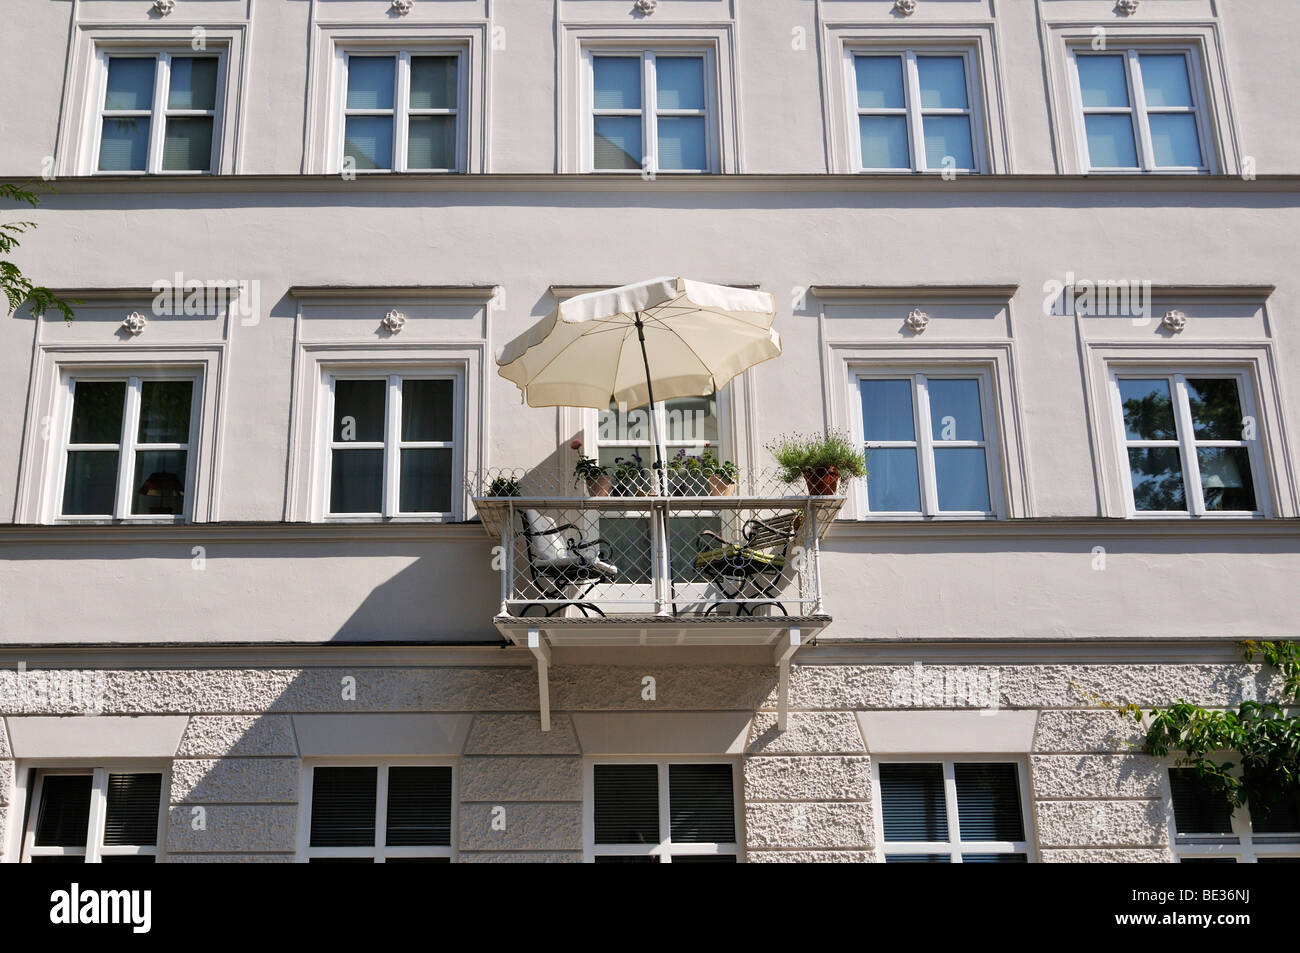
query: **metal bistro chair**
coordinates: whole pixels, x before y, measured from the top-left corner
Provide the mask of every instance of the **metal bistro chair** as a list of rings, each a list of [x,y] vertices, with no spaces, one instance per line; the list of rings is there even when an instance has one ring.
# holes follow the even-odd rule
[[[752,518],[742,526],[742,540],[729,541],[710,530],[703,530],[696,538],[697,555],[694,560],[694,568],[711,583],[717,586],[724,598],[713,603],[703,614],[708,615],[723,605],[735,604],[737,615],[754,615],[754,609],[761,605],[771,605],[783,615],[790,614],[777,598],[779,585],[804,516],[802,511],[791,511],[767,518]],[[765,601],[747,603],[740,601],[748,588],[754,592],[750,598],[760,598]]]
[[[518,613],[523,617],[534,607],[543,609],[548,618],[571,606],[577,607],[585,617],[591,613],[604,617],[604,612],[595,604],[582,601],[596,585],[614,580],[619,575],[619,568],[610,562],[606,550],[608,544],[600,539],[584,540],[578,527],[571,523],[557,524],[556,520],[533,509],[523,509],[520,513],[529,574],[540,600],[564,600],[555,606],[539,602],[527,604]],[[568,598],[567,591],[575,587],[582,589],[575,598]]]

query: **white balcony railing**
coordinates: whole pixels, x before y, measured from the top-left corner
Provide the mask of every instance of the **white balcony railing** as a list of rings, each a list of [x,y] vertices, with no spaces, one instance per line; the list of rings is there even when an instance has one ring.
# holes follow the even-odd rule
[[[503,544],[496,557],[502,576],[499,624],[527,619],[658,620],[715,621],[720,626],[771,616],[770,622],[824,616],[819,569],[819,540],[843,504],[843,495],[810,496],[803,485],[782,484],[768,471],[730,480],[698,472],[649,470],[623,473],[591,485],[551,471],[497,470],[470,475],[471,497],[486,530]]]

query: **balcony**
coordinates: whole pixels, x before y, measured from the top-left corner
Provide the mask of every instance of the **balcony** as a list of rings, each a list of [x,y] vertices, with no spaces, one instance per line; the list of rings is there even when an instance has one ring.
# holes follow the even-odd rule
[[[843,495],[810,496],[803,486],[782,485],[769,471],[739,476],[731,483],[701,473],[634,471],[598,486],[576,485],[571,475],[551,470],[495,470],[469,476],[473,503],[487,533],[500,543],[494,564],[501,574],[501,601],[494,623],[506,640],[529,647],[537,657],[545,700],[544,674],[551,646],[771,646],[784,675],[792,652],[831,622],[823,604],[819,570],[819,542],[844,503]]]

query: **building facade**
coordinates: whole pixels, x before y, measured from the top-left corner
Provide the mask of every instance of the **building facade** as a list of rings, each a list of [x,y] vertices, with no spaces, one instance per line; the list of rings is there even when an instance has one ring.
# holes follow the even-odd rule
[[[1187,701],[1216,708],[1279,695],[1280,679],[1242,658],[1242,639],[1295,639],[1294,582],[1300,569],[1295,233],[1300,229],[1300,125],[1292,121],[1300,11],[1262,0],[9,0],[1,45],[0,177],[44,187],[13,260],[75,306],[73,321],[20,309],[0,327],[0,830],[3,861],[1076,861],[1273,860],[1300,855],[1300,817],[1218,811],[1173,763],[1141,754],[1142,729],[1113,708]],[[784,352],[708,396],[645,410],[530,409],[495,369],[501,347],[572,295],[658,275],[758,288],[773,294]],[[668,457],[711,451],[738,469],[731,493],[590,496],[572,469],[584,453],[609,466],[650,453],[659,433]],[[870,475],[827,498],[773,480],[770,444],[782,434],[840,429],[867,452]],[[615,571],[592,586],[545,588],[544,526],[604,544]],[[710,572],[703,537],[742,549],[772,530],[742,593]]]

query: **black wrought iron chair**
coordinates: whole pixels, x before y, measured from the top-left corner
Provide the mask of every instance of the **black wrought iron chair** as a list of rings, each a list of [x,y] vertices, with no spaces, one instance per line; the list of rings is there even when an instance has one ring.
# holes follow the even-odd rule
[[[752,615],[759,606],[768,605],[788,616],[786,608],[778,599],[780,583],[805,515],[802,511],[792,511],[768,517],[750,519],[743,525],[740,540],[730,541],[708,529],[697,535],[694,568],[703,579],[717,586],[723,597],[710,605],[703,614],[712,614],[724,606],[735,606],[737,615]]]
[[[528,603],[517,614],[525,617],[532,608],[542,609],[548,618],[573,605],[585,616],[592,614],[603,617],[605,613],[595,604],[584,600],[594,587],[617,578],[620,569],[610,561],[607,543],[602,539],[585,540],[579,528],[571,523],[558,524],[553,517],[547,516],[534,509],[523,509],[520,513],[529,576],[541,602]],[[568,594],[575,588],[580,590],[574,598]]]

